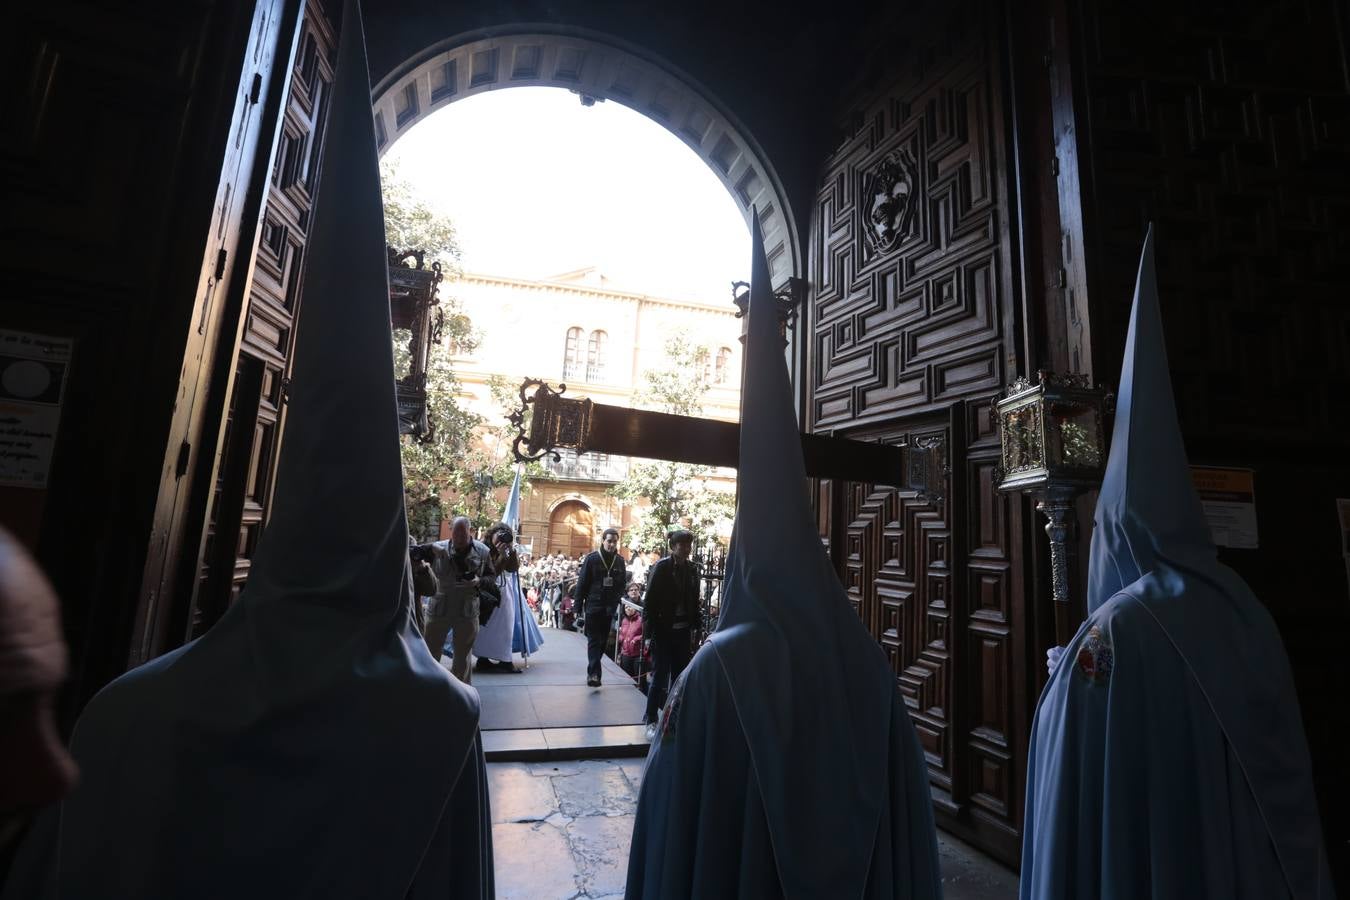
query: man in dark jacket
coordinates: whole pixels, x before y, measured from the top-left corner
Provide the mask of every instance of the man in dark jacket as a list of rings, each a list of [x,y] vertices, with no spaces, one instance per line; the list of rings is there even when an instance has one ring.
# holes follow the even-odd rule
[[[626,576],[624,563],[618,552],[619,531],[608,527],[602,534],[601,549],[591,552],[582,563],[574,596],[584,603],[588,663],[587,672],[587,686],[598,687],[601,683],[601,661],[619,602],[625,587]]]
[[[645,719],[648,739],[654,736],[658,714],[664,704],[670,687],[689,662],[693,649],[693,634],[699,620],[698,571],[690,559],[693,537],[690,532],[681,530],[672,533],[669,538],[671,554],[654,564],[648,572],[644,614],[643,636],[650,639],[653,659],[653,677],[648,689]]]

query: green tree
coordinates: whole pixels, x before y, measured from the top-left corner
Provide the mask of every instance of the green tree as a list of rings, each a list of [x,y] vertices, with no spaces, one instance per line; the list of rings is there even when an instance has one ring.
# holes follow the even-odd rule
[[[430,347],[427,372],[429,440],[416,441],[406,437],[402,444],[406,503],[411,534],[424,540],[436,536],[442,518],[467,514],[480,527],[495,521],[503,509],[494,488],[509,485],[514,474],[506,425],[494,425],[462,403],[463,388],[452,367],[451,346],[461,353],[470,353],[479,345],[479,334],[448,286],[459,277],[461,253],[451,218],[425,204],[394,164],[381,163],[387,243],[399,250],[424,250],[426,266],[438,261],[445,279],[440,287],[440,308],[445,317],[440,341]],[[393,335],[396,372],[408,372],[410,331],[398,328]],[[490,385],[500,406],[505,398],[504,387]],[[504,423],[507,406],[495,420]],[[522,479],[522,494],[528,490],[528,480]],[[487,489],[489,475],[495,487]]]
[[[651,504],[630,534],[630,543],[642,552],[667,550],[669,532],[685,527],[694,533],[696,541],[702,543],[717,540],[719,524],[735,516],[734,495],[711,487],[713,467],[666,461],[635,461],[627,477],[609,490],[612,495],[631,505],[645,498]],[[665,346],[666,367],[644,373],[645,385],[635,398],[640,406],[678,415],[699,416],[703,410],[702,403],[711,386],[708,349],[694,343],[686,334],[678,333],[667,339]]]
[[[476,527],[485,527],[500,520],[504,510],[505,494],[496,489],[508,488],[514,478],[516,463],[512,450],[514,431],[506,420],[507,414],[519,404],[513,388],[502,376],[492,375],[487,382],[495,411],[490,420],[479,416],[473,430],[473,438],[452,474],[448,514],[468,516]],[[522,498],[529,493],[532,478],[543,474],[543,467],[537,462],[526,463],[522,476]]]

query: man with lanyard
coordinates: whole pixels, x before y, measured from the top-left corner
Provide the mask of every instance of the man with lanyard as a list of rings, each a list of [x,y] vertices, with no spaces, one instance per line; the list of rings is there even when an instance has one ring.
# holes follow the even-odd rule
[[[670,685],[677,679],[689,662],[693,651],[693,630],[699,618],[698,577],[693,564],[689,562],[692,548],[693,534],[680,529],[669,536],[671,554],[652,566],[648,574],[643,633],[652,642],[653,676],[648,692],[645,718],[648,741],[654,737],[658,715],[665,702]]]
[[[585,630],[587,637],[587,685],[594,688],[601,685],[601,661],[626,580],[625,565],[618,553],[619,530],[611,527],[602,533],[601,549],[586,556],[581,567],[574,597],[584,602]]]
[[[466,684],[471,683],[472,664],[472,649],[479,630],[479,591],[495,579],[488,547],[470,536],[470,519],[461,516],[454,519],[451,528],[451,540],[433,542],[419,548],[421,558],[430,559],[439,582],[439,590],[428,611],[425,633],[428,648],[439,661],[447,634],[452,633],[454,657],[450,672]]]

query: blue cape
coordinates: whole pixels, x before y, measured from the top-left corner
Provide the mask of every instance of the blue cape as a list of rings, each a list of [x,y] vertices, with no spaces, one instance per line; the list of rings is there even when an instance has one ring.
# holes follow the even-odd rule
[[[1332,893],[1298,704],[1284,648],[1269,614],[1237,575],[1220,564],[1188,468],[1174,404],[1159,309],[1151,227],[1143,249],[1124,357],[1111,450],[1096,510],[1089,565],[1088,616],[1053,673],[1038,706],[1030,745],[1021,885],[1022,898],[1251,897],[1330,898]]]
[[[644,774],[630,856],[627,897],[939,897],[940,883],[926,762],[884,654],[853,611],[821,544],[807,494],[805,470],[758,219],[752,218],[753,261],[740,451],[738,511],[719,625],[672,690]]]
[[[448,897],[493,896],[493,870],[485,771],[478,736],[478,696],[433,661],[411,617],[412,590],[395,399],[383,219],[362,24],[357,0],[347,0],[306,269],[304,323],[298,332],[291,399],[272,512],[241,597],[205,636],[118,678],[91,701],[77,724],[71,746],[82,776],[67,800],[36,825],[5,888],[8,898]]]

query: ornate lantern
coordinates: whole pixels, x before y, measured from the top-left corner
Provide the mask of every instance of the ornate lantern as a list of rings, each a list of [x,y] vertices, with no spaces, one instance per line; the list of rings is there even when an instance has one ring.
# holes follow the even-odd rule
[[[508,421],[519,431],[512,444],[514,458],[521,462],[530,462],[551,455],[555,462],[561,460],[558,448],[584,452],[590,447],[595,405],[589,398],[562,397],[567,387],[563,383],[555,393],[543,380],[527,378],[518,389],[522,407],[508,416]],[[532,387],[536,388],[532,396],[525,393]],[[525,431],[527,420],[530,427],[528,437]],[[522,448],[522,444],[528,447],[528,452]]]
[[[998,490],[1032,493],[1038,497],[1037,509],[1047,516],[1046,530],[1050,542],[1057,643],[1067,643],[1076,627],[1069,601],[1070,548],[1075,524],[1073,514],[1076,497],[1100,484],[1106,458],[1104,420],[1114,398],[1080,374],[1057,375],[1040,370],[1034,383],[1023,376],[1013,383],[993,409],[1001,435],[1001,459]]]
[[[399,251],[391,247],[387,249],[389,267],[391,324],[394,329],[409,328],[409,370],[405,373],[396,373],[396,397],[398,409],[400,434],[410,434],[418,441],[429,441],[433,436],[428,420],[426,384],[431,345],[439,342],[444,312],[438,308],[438,287],[442,280],[441,264],[433,262],[430,268],[425,267],[424,251],[417,250]],[[411,258],[416,266],[408,263]]]

